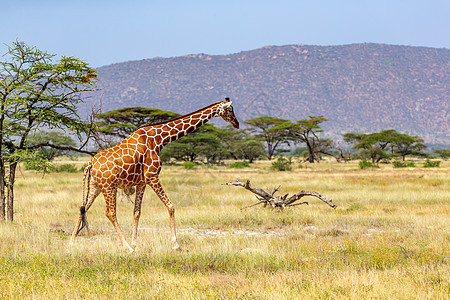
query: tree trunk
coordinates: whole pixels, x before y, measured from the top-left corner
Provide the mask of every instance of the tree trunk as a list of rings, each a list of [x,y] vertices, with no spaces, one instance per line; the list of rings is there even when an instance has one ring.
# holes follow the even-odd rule
[[[7,188],[8,192],[7,199],[7,220],[11,222],[13,221],[13,213],[14,193],[14,188],[15,176],[17,164],[17,162],[15,162],[10,164],[9,180],[8,183]]]
[[[1,110],[0,119],[0,221],[4,221],[5,219],[6,214],[5,207],[6,203],[5,186],[5,174],[6,176],[5,168],[4,159],[1,155],[3,146],[3,127],[5,116],[4,111],[5,109],[6,95],[4,95],[2,100],[1,101],[0,112]]]
[[[4,221],[6,216],[5,205],[6,196],[5,191],[5,167],[3,158],[0,158],[0,221]]]
[[[315,159],[314,160],[314,155],[312,147],[307,139],[306,138],[306,143],[308,151],[309,157],[308,155],[308,160],[310,163],[314,163]]]
[[[270,146],[269,145],[266,156],[269,161],[272,159],[273,152]]]

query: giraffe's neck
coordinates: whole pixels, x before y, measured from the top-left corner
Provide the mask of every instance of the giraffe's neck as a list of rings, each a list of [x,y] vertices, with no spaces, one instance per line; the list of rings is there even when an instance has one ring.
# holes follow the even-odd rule
[[[150,126],[153,130],[156,130],[156,134],[155,138],[157,150],[161,150],[167,144],[176,140],[192,132],[204,124],[217,115],[218,105],[215,105],[211,105],[195,112],[175,119],[173,120]]]

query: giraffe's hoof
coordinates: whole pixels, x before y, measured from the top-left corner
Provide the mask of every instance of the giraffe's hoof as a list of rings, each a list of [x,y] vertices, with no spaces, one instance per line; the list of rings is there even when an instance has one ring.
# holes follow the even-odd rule
[[[125,248],[128,252],[128,254],[130,254],[134,252],[135,250],[135,249],[131,247],[127,244],[126,246],[125,244]]]
[[[177,244],[179,243],[176,244],[172,246],[172,250],[178,251],[182,251],[181,247]]]

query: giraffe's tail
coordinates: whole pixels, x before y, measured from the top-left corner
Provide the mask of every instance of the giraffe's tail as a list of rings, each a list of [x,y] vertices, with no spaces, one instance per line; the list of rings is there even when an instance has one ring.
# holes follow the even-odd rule
[[[81,226],[77,231],[76,235],[78,235],[81,230],[82,230],[85,226],[87,230],[88,228],[87,219],[86,217],[85,206],[81,206],[80,208],[80,212],[82,220]]]
[[[80,205],[81,222],[81,226],[78,230],[76,234],[77,235],[85,226],[87,230],[88,229],[88,225],[86,215],[86,207],[85,207],[88,203],[89,192],[91,175],[91,171],[92,165],[89,163],[86,167],[83,174],[83,202],[81,206]],[[85,189],[86,183],[85,185],[86,179],[86,175],[87,177],[87,192],[85,195]]]

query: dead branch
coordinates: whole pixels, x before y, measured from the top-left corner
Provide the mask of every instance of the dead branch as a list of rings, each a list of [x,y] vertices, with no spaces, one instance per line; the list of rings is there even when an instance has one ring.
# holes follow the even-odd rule
[[[318,198],[330,206],[335,209],[337,206],[330,200],[324,197],[320,193],[313,191],[302,191],[288,198],[288,193],[283,196],[277,196],[273,195],[279,190],[280,186],[274,188],[272,191],[268,188],[267,191],[251,186],[249,179],[244,183],[237,180],[236,181],[222,184],[227,185],[241,186],[259,196],[256,197],[259,201],[243,208],[248,208],[260,204],[264,204],[264,206],[270,206],[274,208],[279,208],[284,209],[285,207],[294,206],[305,204],[309,205],[308,202],[294,203],[305,196],[313,196]]]

